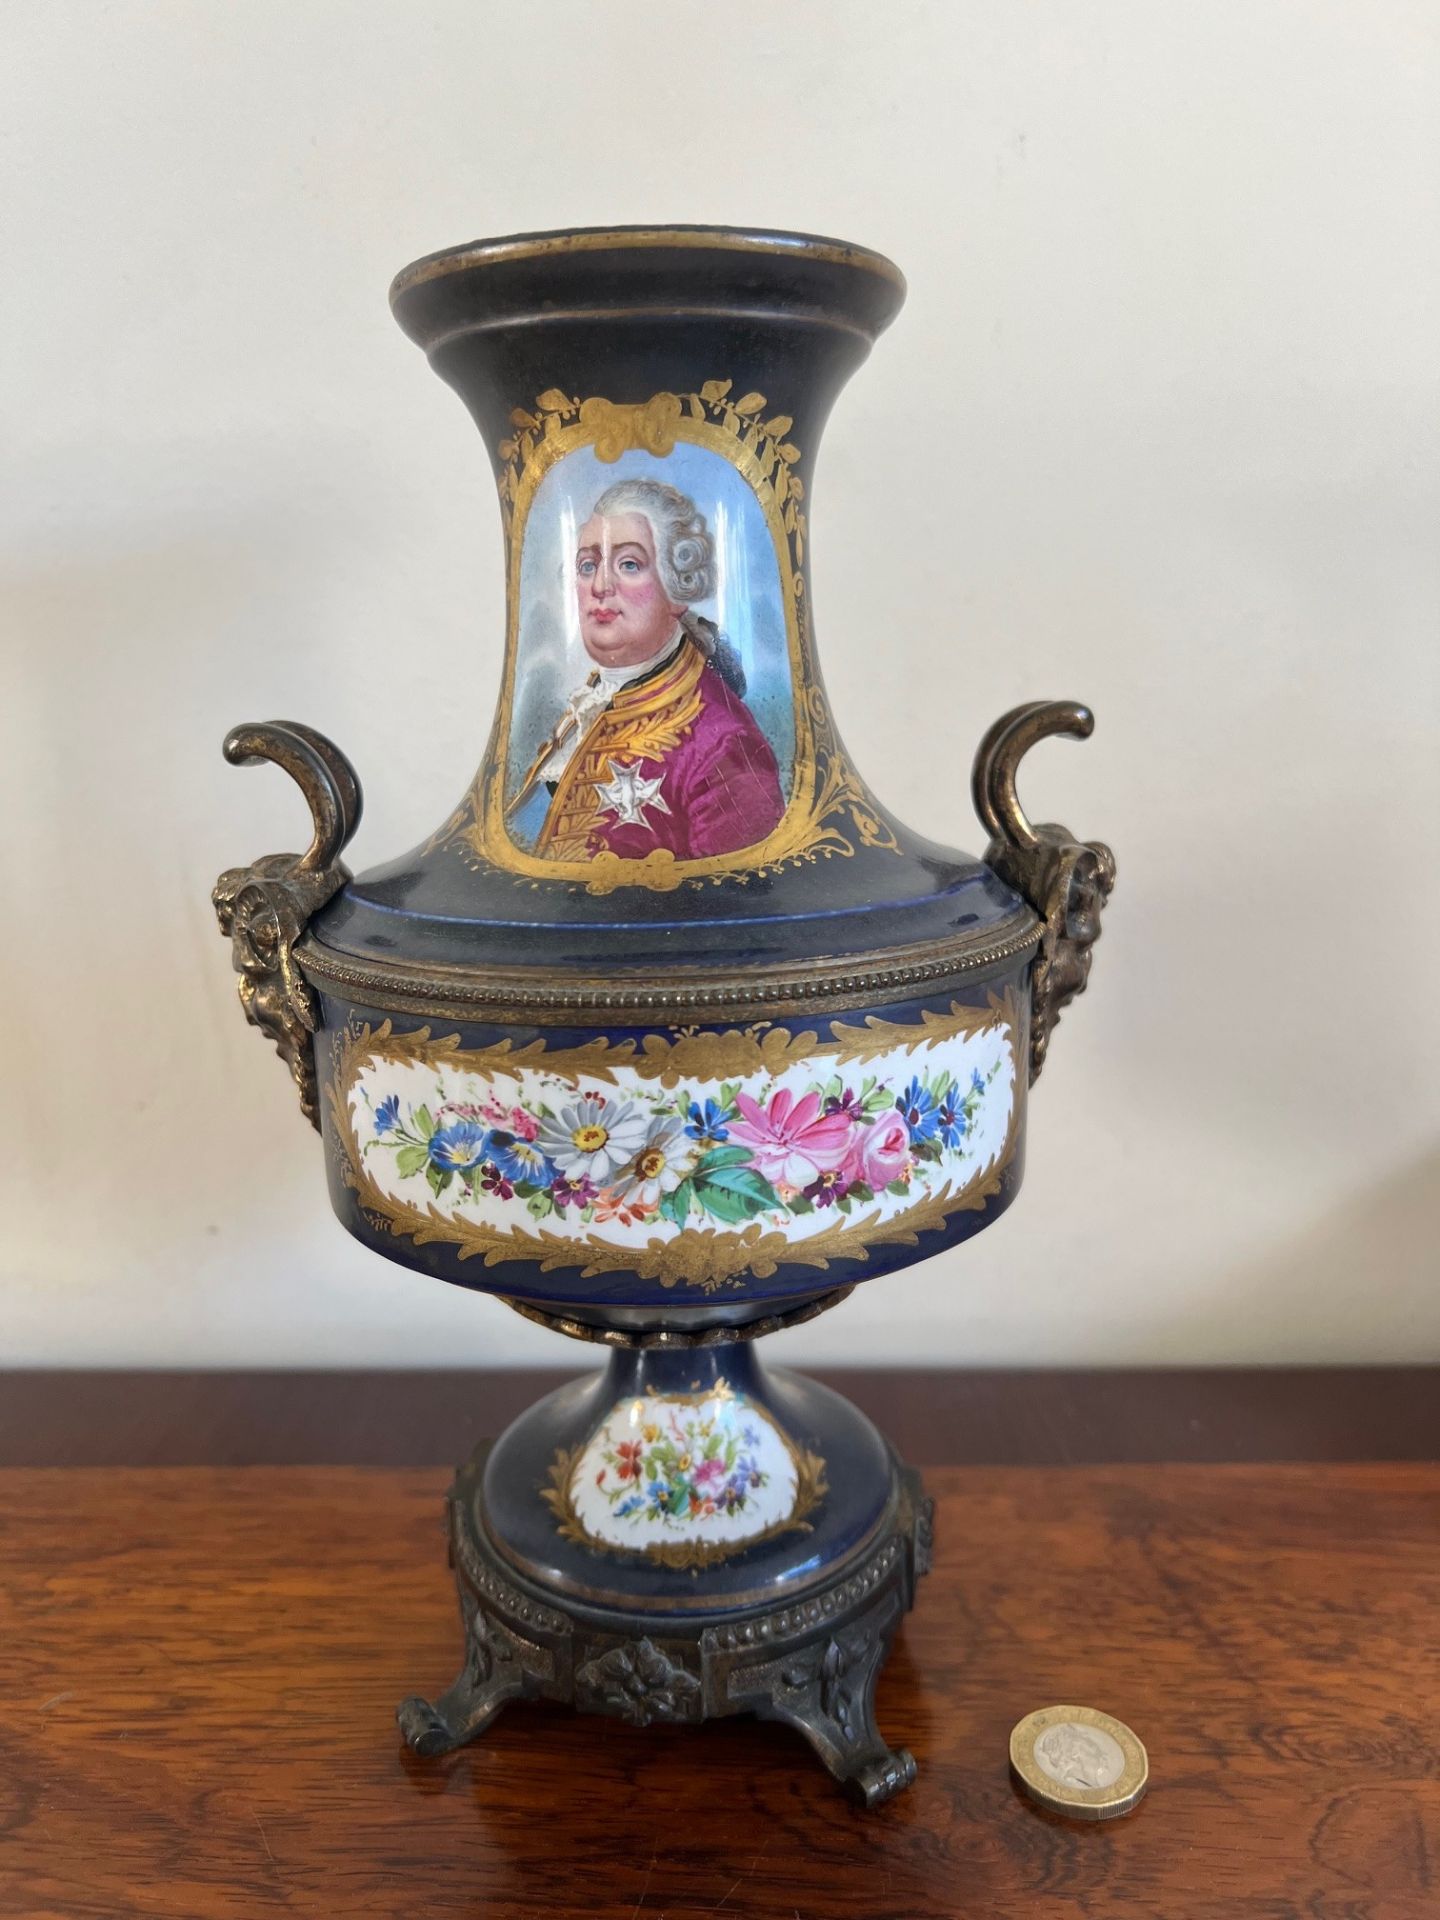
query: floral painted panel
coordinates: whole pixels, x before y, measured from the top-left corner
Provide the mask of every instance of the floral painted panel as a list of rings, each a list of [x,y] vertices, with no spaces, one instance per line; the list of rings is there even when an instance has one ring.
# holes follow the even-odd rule
[[[1000,1018],[977,1029],[866,1045],[863,1060],[840,1060],[824,1050],[735,1078],[667,1083],[640,1067],[618,1063],[601,1074],[547,1070],[543,1057],[500,1074],[478,1071],[461,1056],[369,1057],[351,1079],[344,1098],[365,1173],[379,1197],[423,1207],[428,1217],[483,1229],[540,1231],[586,1244],[639,1249],[695,1229],[769,1228],[798,1243],[856,1215],[881,1229],[926,1201],[942,1205],[977,1176],[1000,1165],[1011,1138],[1017,1092],[1015,1026]]]
[[[731,1547],[777,1531],[796,1519],[799,1502],[813,1503],[819,1472],[810,1470],[769,1414],[731,1389],[723,1378],[708,1392],[683,1396],[641,1395],[618,1404],[575,1457],[567,1459],[553,1506],[579,1536],[610,1546],[643,1550],[669,1543],[708,1542]]]

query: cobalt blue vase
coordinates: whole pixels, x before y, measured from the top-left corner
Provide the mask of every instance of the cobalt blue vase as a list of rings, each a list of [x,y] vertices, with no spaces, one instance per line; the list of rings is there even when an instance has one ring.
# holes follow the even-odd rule
[[[825,694],[811,609],[808,518],[816,453],[830,405],[903,301],[899,270],[869,250],[803,235],[673,226],[511,236],[426,257],[394,281],[395,317],[473,414],[498,484],[508,572],[505,665],[487,749],[453,813],[421,847],[353,878],[340,858],[360,819],[360,784],[336,746],[298,722],[241,726],[225,742],[232,762],[275,761],[299,781],[313,812],[311,847],[224,874],[214,893],[248,1017],[274,1040],[324,1141],[332,1204],[350,1233],[380,1254],[613,1350],[605,1374],[543,1400],[462,1473],[451,1496],[452,1545],[467,1623],[467,1669],[441,1702],[407,1701],[400,1717],[413,1746],[433,1753],[474,1735],[508,1699],[543,1695],[635,1720],[755,1711],[799,1726],[838,1779],[874,1803],[914,1773],[874,1730],[873,1680],[928,1554],[928,1510],[917,1483],[862,1414],[831,1392],[759,1366],[755,1336],[824,1311],[854,1288],[983,1230],[1012,1203],[1023,1171],[1026,1100],[1061,1009],[1084,985],[1115,867],[1107,847],[1028,820],[1015,792],[1019,760],[1042,737],[1091,731],[1084,706],[1035,702],[1006,714],[979,744],[973,795],[990,840],[983,861],[919,838],[892,815],[848,757]]]

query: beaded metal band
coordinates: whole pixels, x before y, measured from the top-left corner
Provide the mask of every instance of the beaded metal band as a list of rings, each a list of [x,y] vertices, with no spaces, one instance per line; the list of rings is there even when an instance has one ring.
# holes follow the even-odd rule
[[[818,1001],[839,1007],[888,1004],[906,996],[906,990],[1004,965],[1034,949],[1042,934],[1035,915],[1027,908],[1000,926],[998,938],[983,946],[938,941],[884,955],[861,955],[836,963],[795,966],[719,981],[703,972],[667,974],[641,985],[527,969],[495,969],[486,976],[471,972],[417,969],[400,963],[365,961],[335,953],[310,934],[294,955],[307,979],[324,990],[345,994],[364,1005],[462,1019],[557,1019],[578,1014],[603,1025],[619,1014],[704,1025],[706,1018],[725,1019],[739,1012],[758,1017],[803,1012]]]

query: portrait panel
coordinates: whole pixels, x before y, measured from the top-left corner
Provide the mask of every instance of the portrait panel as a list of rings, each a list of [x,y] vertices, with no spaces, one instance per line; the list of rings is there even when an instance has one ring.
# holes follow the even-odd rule
[[[503,784],[504,833],[520,853],[573,867],[598,859],[710,864],[765,845],[782,825],[795,787],[797,751],[792,638],[776,536],[750,483],[731,461],[711,448],[681,440],[663,458],[635,446],[606,461],[589,445],[575,446],[544,472],[520,531],[518,618]]]

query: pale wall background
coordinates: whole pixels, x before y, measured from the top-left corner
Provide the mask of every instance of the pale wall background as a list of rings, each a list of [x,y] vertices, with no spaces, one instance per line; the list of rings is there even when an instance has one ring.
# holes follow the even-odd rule
[[[3,733],[3,1360],[13,1363],[442,1363],[583,1358],[492,1302],[411,1276],[350,1243],[327,1213],[319,1155],[279,1064],[241,1020],[207,894],[218,869],[303,840],[303,808],[282,774],[227,770],[218,743],[231,722],[282,713],[320,725],[354,757],[368,789],[358,864],[390,858],[439,823],[479,758],[502,658],[501,532],[483,454],[462,408],[387,317],[386,283],[414,255],[480,235],[585,222],[694,220],[798,226],[879,246],[905,267],[911,300],[834,416],[814,504],[818,629],[836,708],[860,764],[894,809],[928,834],[981,844],[966,796],[970,753],[991,718],[1025,697],[1085,697],[1100,717],[1087,747],[1045,747],[1027,769],[1031,812],[1113,840],[1121,877],[1089,996],[1067,1015],[1037,1097],[1023,1203],[972,1246],[875,1287],[783,1343],[790,1360],[1049,1362],[1404,1359],[1440,1356],[1436,820],[1440,805],[1436,424],[1440,62],[1436,8],[1394,0],[775,5],[391,3],[8,4],[0,62]]]

